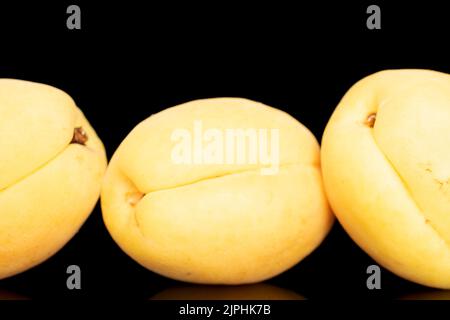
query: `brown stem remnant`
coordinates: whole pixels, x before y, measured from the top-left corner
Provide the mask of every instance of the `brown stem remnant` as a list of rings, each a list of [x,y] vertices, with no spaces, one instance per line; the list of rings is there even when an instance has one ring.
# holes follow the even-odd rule
[[[376,113],[372,113],[370,114],[369,114],[365,122],[365,125],[370,126],[368,127],[373,128],[376,120]]]
[[[75,144],[85,145],[88,139],[87,133],[85,131],[82,127],[76,127],[74,130],[73,139],[72,137],[71,143],[77,143]]]

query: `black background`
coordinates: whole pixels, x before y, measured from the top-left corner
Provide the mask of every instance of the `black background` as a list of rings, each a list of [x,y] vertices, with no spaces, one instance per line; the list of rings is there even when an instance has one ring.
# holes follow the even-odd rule
[[[17,78],[41,82],[55,86],[69,93],[83,111],[104,143],[109,157],[133,127],[151,114],[180,103],[200,98],[227,96],[245,97],[285,110],[309,128],[319,140],[329,117],[342,96],[357,80],[379,70],[395,68],[427,68],[450,73],[449,52],[447,48],[450,16],[444,8],[430,2],[392,4],[376,2],[382,9],[382,30],[366,29],[366,9],[370,2],[355,4],[332,4],[320,1],[313,5],[300,2],[290,5],[277,2],[247,4],[224,2],[214,4],[185,4],[169,3],[143,6],[140,2],[127,1],[118,3],[78,1],[48,4],[17,1],[13,6],[0,4],[0,77]],[[157,275],[143,268],[122,252],[110,237],[102,222],[99,205],[76,236],[59,252],[49,260],[22,274],[0,281],[0,293],[6,296],[41,298],[96,297],[148,299],[167,288],[186,285]],[[381,290],[368,290],[366,286],[366,267],[375,262],[356,246],[336,222],[332,231],[320,247],[297,266],[267,282],[309,298],[400,298],[416,293],[435,291],[398,278],[383,268]],[[66,267],[71,264],[80,265],[82,272],[82,290],[69,291],[66,287]],[[66,25],[66,7],[72,3],[80,5],[82,13],[82,30],[67,30]]]

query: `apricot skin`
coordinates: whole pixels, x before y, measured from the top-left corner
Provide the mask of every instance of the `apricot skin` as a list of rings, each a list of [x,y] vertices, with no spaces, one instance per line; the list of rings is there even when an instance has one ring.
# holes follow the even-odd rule
[[[187,282],[210,284],[240,284],[258,282],[274,276],[295,265],[317,247],[330,229],[333,219],[323,192],[319,160],[319,146],[313,135],[302,125],[284,112],[249,100],[234,98],[217,98],[194,101],[170,108],[152,116],[138,125],[125,139],[113,156],[107,171],[102,189],[101,199],[104,221],[113,238],[124,251],[143,266],[162,275]],[[170,157],[174,144],[170,138],[174,129],[191,127],[195,120],[201,120],[205,128],[278,128],[280,132],[280,168],[278,173],[273,175],[261,175],[258,164],[232,164],[186,165],[174,164]]]
[[[380,264],[405,279],[436,288],[450,288],[450,75],[428,70],[389,70],[376,73],[356,83],[346,94],[337,107],[327,125],[322,140],[321,160],[325,189],[332,208],[339,221],[355,242]]]
[[[66,93],[50,86],[26,81],[9,79],[0,79],[0,271],[0,279],[20,273],[46,260],[64,246],[75,234],[91,212],[99,197],[101,182],[106,166],[106,156],[102,144],[80,110]],[[83,144],[71,143],[76,127],[81,127],[85,132],[87,139]]]

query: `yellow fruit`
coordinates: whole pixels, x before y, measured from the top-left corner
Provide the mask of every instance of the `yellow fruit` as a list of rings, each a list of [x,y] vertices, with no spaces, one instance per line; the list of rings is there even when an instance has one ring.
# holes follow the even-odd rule
[[[0,279],[22,272],[42,262],[58,251],[78,230],[93,208],[99,196],[102,177],[106,166],[106,158],[102,144],[81,112],[67,94],[55,88],[46,85],[13,79],[0,79]]]
[[[340,222],[354,240],[360,246],[380,264],[400,276],[418,283],[439,288],[450,288],[450,75],[426,70],[391,70],[377,73],[366,78],[354,85],[344,97],[330,119],[323,136],[321,156],[325,188],[332,208]]]
[[[322,187],[319,159],[319,146],[313,135],[301,124],[284,112],[249,100],[233,98],[219,98],[194,101],[170,108],[152,116],[138,125],[126,138],[115,153],[108,168],[103,185],[101,198],[104,221],[112,236],[122,249],[142,265],[153,271],[171,278],[197,283],[218,284],[239,284],[256,282],[275,276],[297,263],[317,247],[329,230],[333,220]],[[177,131],[182,129],[194,134],[194,147],[197,140],[195,128],[200,124],[204,130],[203,142],[215,134],[219,135],[227,130],[268,130],[279,133],[279,169],[264,172],[262,163],[243,162],[239,163],[178,163],[172,158],[179,142],[173,140]],[[198,150],[194,148],[193,159]],[[211,146],[205,145],[204,152]]]

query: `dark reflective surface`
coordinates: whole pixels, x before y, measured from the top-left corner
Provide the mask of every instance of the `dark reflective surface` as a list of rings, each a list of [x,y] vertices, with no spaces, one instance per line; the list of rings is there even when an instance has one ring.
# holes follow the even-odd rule
[[[398,298],[401,300],[450,300],[450,290],[435,290],[429,289],[431,290],[425,290],[416,292],[408,293]]]
[[[0,300],[29,300],[29,297],[19,294],[14,292],[1,289],[0,290]]]
[[[236,286],[209,286],[195,285],[176,286],[165,289],[155,295],[150,299],[155,300],[304,300],[304,297],[292,291],[268,284],[264,283],[259,283],[259,284]]]

